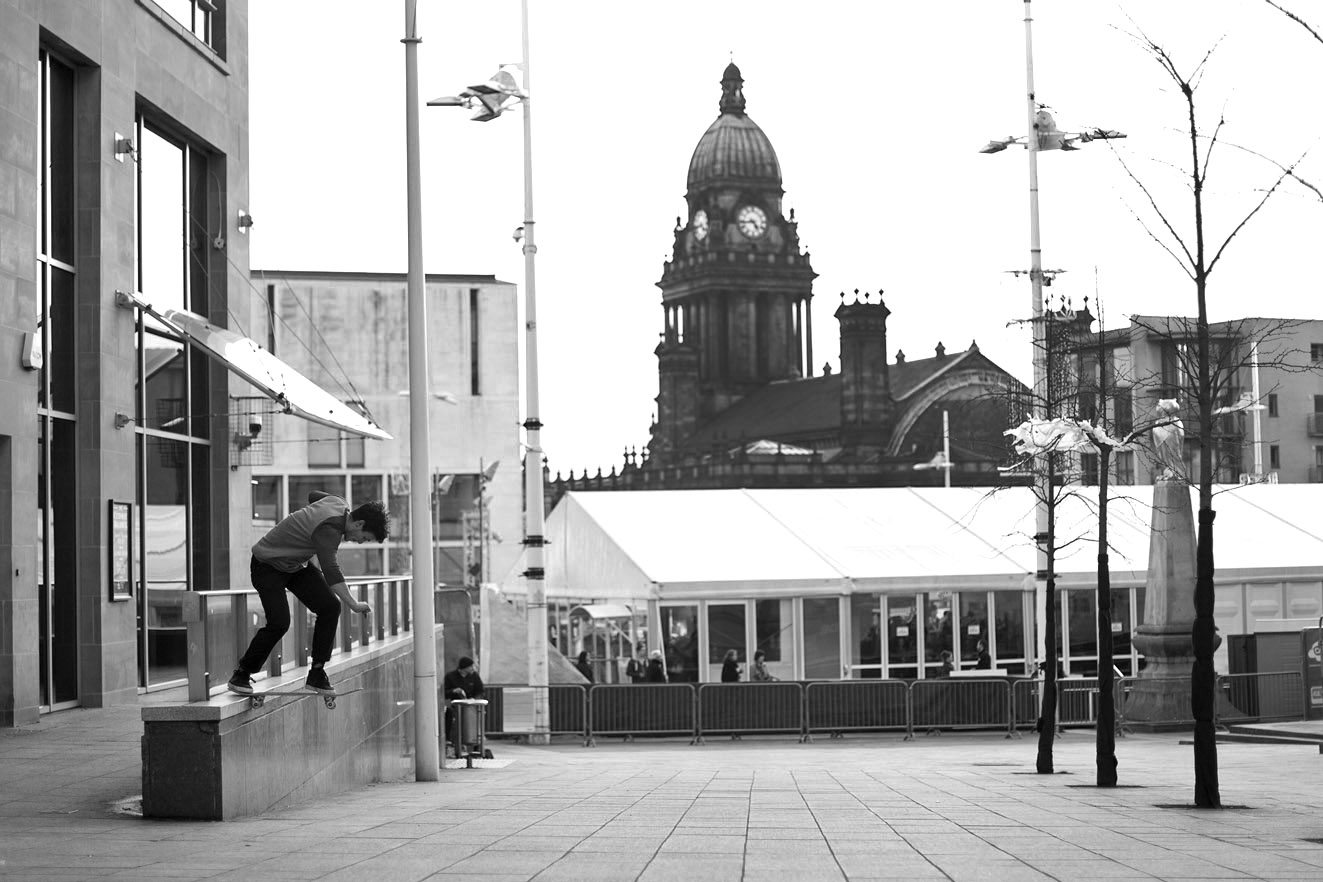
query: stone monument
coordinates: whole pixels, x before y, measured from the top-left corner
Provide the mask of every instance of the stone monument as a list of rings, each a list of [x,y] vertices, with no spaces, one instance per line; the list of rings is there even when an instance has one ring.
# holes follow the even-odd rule
[[[1179,475],[1183,461],[1183,425],[1175,415],[1178,403],[1170,398],[1157,402],[1159,424],[1153,431],[1155,454],[1159,467],[1154,483],[1149,553],[1143,623],[1134,630],[1133,643],[1146,658],[1146,666],[1134,682],[1125,705],[1124,718],[1127,725],[1150,730],[1191,728],[1194,720],[1191,705],[1191,671],[1194,660],[1193,638],[1196,540],[1189,483]]]

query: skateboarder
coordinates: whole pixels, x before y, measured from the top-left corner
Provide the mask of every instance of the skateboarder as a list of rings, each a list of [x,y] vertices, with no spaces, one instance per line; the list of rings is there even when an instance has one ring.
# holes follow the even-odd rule
[[[326,695],[336,694],[323,668],[332,653],[342,603],[363,616],[370,613],[370,605],[351,597],[336,557],[341,542],[383,541],[389,536],[389,515],[380,501],[368,502],[351,510],[345,499],[315,490],[308,495],[309,504],[283,519],[252,547],[251,579],[261,601],[267,622],[257,631],[228,684],[228,691],[246,695],[253,695],[252,675],[261,670],[270,653],[290,627],[290,609],[285,593],[287,589],[316,615],[311,651],[312,665],[306,681],[307,689]],[[319,566],[309,565],[315,556]]]

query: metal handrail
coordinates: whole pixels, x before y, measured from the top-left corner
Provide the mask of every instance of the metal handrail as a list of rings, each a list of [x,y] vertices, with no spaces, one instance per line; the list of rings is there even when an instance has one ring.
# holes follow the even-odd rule
[[[182,598],[182,614],[186,627],[188,701],[208,701],[211,691],[213,647],[227,643],[236,659],[244,652],[250,639],[246,626],[250,601],[258,593],[251,588],[185,592]],[[351,652],[355,645],[362,646],[411,630],[409,594],[413,578],[409,575],[350,577],[346,583],[356,598],[372,605],[372,614],[354,623],[347,618],[354,614],[342,609],[339,646],[332,652]],[[291,629],[273,651],[267,663],[267,675],[279,677],[285,666],[285,650],[288,643],[298,659],[306,659],[310,648],[308,617],[301,608],[291,616]],[[210,601],[228,598],[225,608],[215,614],[211,612]],[[220,620],[228,621],[228,627],[222,626],[220,633],[212,633]]]

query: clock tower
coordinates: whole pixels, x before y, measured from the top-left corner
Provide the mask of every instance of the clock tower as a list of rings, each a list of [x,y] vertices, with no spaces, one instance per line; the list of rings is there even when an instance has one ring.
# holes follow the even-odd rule
[[[660,391],[650,451],[654,457],[669,458],[678,453],[693,430],[753,391],[775,381],[798,379],[811,375],[812,357],[810,307],[814,275],[807,252],[801,252],[793,210],[787,218],[782,211],[783,188],[779,162],[768,138],[746,113],[741,72],[733,62],[726,67],[721,82],[720,114],[699,140],[689,163],[686,198],[687,218],[677,218],[672,257],[665,265],[660,282],[664,320],[658,348]]]

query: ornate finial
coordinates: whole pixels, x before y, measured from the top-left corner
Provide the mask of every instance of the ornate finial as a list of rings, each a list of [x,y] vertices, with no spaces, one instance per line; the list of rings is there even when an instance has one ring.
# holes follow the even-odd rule
[[[846,296],[844,291],[840,291],[840,298],[843,305],[845,296]]]
[[[937,359],[944,359],[946,351],[943,343],[939,342],[935,349]]]
[[[722,80],[722,94],[719,106],[721,114],[744,115],[746,103],[742,91],[743,80],[739,68],[734,64],[732,52],[732,60],[725,69]]]
[[[855,302],[858,303],[859,299],[860,292],[858,288],[854,289]]]

